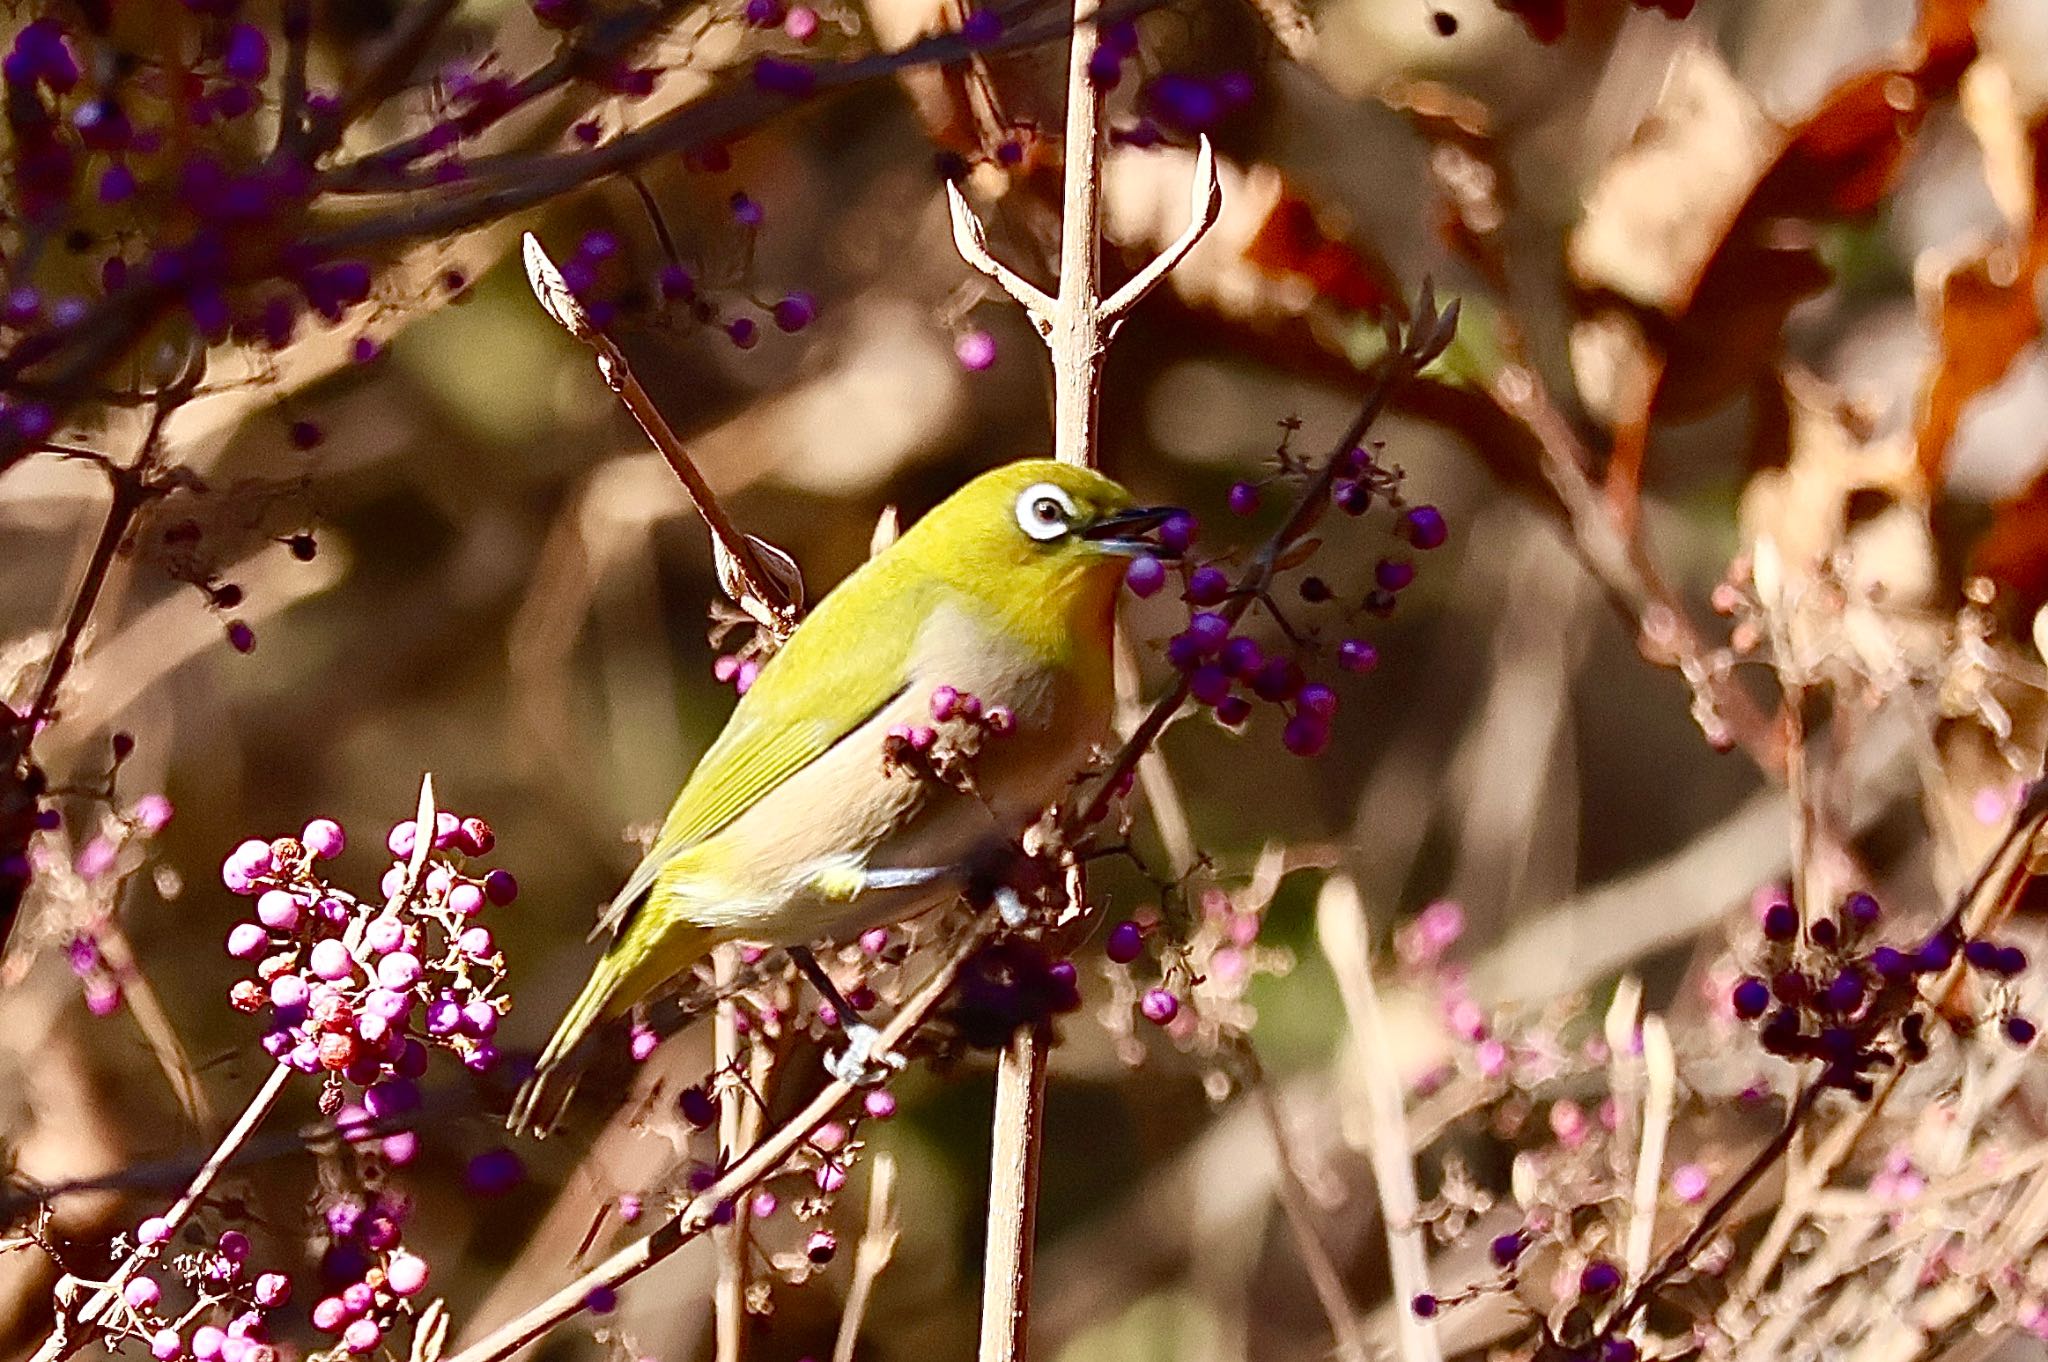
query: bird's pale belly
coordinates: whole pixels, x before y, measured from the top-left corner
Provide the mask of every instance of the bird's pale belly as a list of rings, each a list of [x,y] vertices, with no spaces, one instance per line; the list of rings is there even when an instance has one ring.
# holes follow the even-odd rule
[[[994,844],[1014,839],[1064,793],[1109,731],[1110,693],[1107,676],[1092,670],[1027,674],[1021,666],[1001,667],[985,651],[972,659],[951,659],[921,673],[941,679],[915,685],[823,757],[793,776],[777,796],[738,818],[701,849],[720,860],[718,880],[753,892],[689,896],[693,901],[683,915],[715,930],[720,938],[787,944],[850,938],[872,926],[897,921],[949,901],[965,888],[965,866]],[[896,724],[930,723],[930,686],[941,683],[1009,696],[1017,720],[1015,732],[986,739],[968,765],[976,791],[969,793],[905,770],[878,781],[887,733]],[[867,872],[915,872],[933,868],[950,872],[926,882],[848,894],[842,888]]]

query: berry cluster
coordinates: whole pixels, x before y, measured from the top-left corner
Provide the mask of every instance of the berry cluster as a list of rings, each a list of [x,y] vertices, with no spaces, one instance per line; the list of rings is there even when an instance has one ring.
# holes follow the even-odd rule
[[[665,227],[660,229],[663,246],[671,254],[648,282],[637,265],[628,258],[617,235],[606,230],[584,232],[575,251],[559,264],[560,277],[591,325],[603,330],[627,315],[644,320],[672,320],[679,315],[699,326],[718,326],[734,346],[744,351],[756,347],[763,333],[759,319],[743,311],[728,317],[700,276],[674,257]],[[724,291],[755,308],[785,334],[803,331],[816,320],[819,306],[813,293],[792,290],[771,301],[759,301],[747,294],[744,268]],[[731,221],[749,243],[740,253],[747,262],[753,258],[752,237],[767,220],[762,204],[744,192],[734,192],[729,203]]]
[[[1281,611],[1271,579],[1253,588],[1241,587],[1216,563],[1182,562],[1182,598],[1191,611],[1186,627],[1167,641],[1166,659],[1187,678],[1188,694],[1227,728],[1240,728],[1252,717],[1255,701],[1274,705],[1283,712],[1282,745],[1298,756],[1316,756],[1328,747],[1340,699],[1333,687],[1311,678],[1303,662],[1325,651],[1317,630],[1302,628]],[[1383,467],[1363,448],[1346,451],[1330,483],[1329,504],[1355,518],[1382,504],[1397,512],[1396,531],[1415,550],[1440,548],[1449,537],[1443,516],[1434,506],[1404,506],[1399,496],[1400,470]],[[1373,586],[1356,602],[1344,602],[1324,578],[1303,572],[1293,583],[1300,600],[1311,609],[1338,612],[1346,624],[1362,613],[1384,618],[1394,610],[1399,594],[1417,579],[1413,559],[1391,554],[1376,562]],[[1127,570],[1126,585],[1140,599],[1157,595],[1167,584],[1170,569],[1156,557],[1138,557]],[[1339,670],[1356,674],[1374,669],[1379,652],[1363,638],[1344,636],[1329,649]],[[1254,603],[1271,615],[1286,640],[1277,652],[1238,630],[1243,617]],[[1158,533],[1163,548],[1184,557],[1200,534],[1192,515],[1169,520]],[[1244,481],[1232,486],[1228,502],[1234,515],[1255,516],[1264,500],[1260,482]],[[1294,461],[1281,446],[1279,479],[1307,480],[1319,473]],[[1281,572],[1300,568],[1300,562],[1288,562]]]
[[[327,1205],[322,1216],[328,1241],[320,1262],[320,1277],[328,1293],[311,1307],[311,1322],[318,1331],[335,1336],[344,1352],[357,1355],[375,1352],[411,1311],[411,1302],[425,1287],[430,1273],[426,1260],[401,1245],[403,1227],[412,1210],[408,1199],[386,1193],[366,1200],[344,1198]]]
[[[1873,1072],[1926,1058],[1928,1042],[1919,980],[1945,974],[1959,961],[1988,985],[2001,1007],[2000,1027],[2011,1042],[2024,1046],[2036,1037],[2034,1022],[2003,1009],[2010,981],[2027,967],[2022,949],[1985,938],[1965,939],[1957,925],[1946,923],[1909,950],[1870,941],[1882,915],[1877,899],[1861,891],[1848,894],[1834,913],[1803,924],[1800,910],[1782,890],[1768,888],[1757,900],[1763,951],[1753,970],[1736,981],[1729,996],[1736,1017],[1759,1023],[1759,1044],[1778,1058],[1819,1063],[1818,1082],[1865,1100],[1874,1093]]]
[[[966,791],[972,791],[972,761],[987,742],[1003,740],[1016,730],[1015,714],[1005,705],[985,705],[979,696],[942,683],[934,688],[928,700],[932,723],[894,724],[884,734],[882,760],[885,770],[900,771]]]
[[[229,890],[254,899],[254,919],[234,926],[225,947],[237,959],[256,962],[254,976],[234,984],[229,999],[238,1011],[271,1014],[262,1045],[269,1054],[303,1072],[328,1076],[321,1109],[331,1115],[343,1112],[345,1083],[361,1090],[364,1116],[384,1120],[417,1105],[415,1082],[426,1070],[429,1046],[452,1052],[471,1070],[487,1072],[500,1058],[492,1038],[509,1001],[500,990],[504,965],[489,929],[476,920],[488,906],[509,904],[517,895],[517,881],[504,869],[481,870],[474,862],[490,852],[495,838],[485,821],[440,812],[423,825],[408,821],[393,826],[386,843],[395,860],[383,876],[380,900],[360,900],[329,882],[320,867],[345,849],[345,832],[333,819],[313,819],[298,838],[245,842],[227,858],[221,875]],[[410,1131],[385,1137],[385,1153],[399,1162],[412,1155]]]
[[[188,1357],[198,1362],[277,1362],[280,1350],[271,1340],[272,1315],[291,1300],[293,1282],[286,1273],[256,1270],[251,1264],[252,1243],[246,1233],[231,1228],[212,1235],[189,1223],[182,1236],[191,1247],[181,1252],[175,1249],[176,1228],[166,1219],[152,1216],[136,1227],[132,1247],[139,1255],[122,1283],[117,1308],[102,1320],[114,1338],[133,1337],[145,1341],[157,1362],[175,1362]],[[117,1239],[117,1252],[132,1246]]]

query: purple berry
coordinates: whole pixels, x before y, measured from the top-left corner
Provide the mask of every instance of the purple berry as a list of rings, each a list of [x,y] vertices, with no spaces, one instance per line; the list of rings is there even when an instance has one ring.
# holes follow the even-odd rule
[[[1435,506],[1421,505],[1407,509],[1402,518],[1401,530],[1410,543],[1419,550],[1430,550],[1440,547],[1447,539],[1447,525],[1440,511]]]
[[[785,332],[792,333],[802,330],[816,318],[817,306],[814,298],[810,293],[798,291],[790,293],[774,305],[771,311],[776,325]]]
[[[1789,902],[1780,901],[1770,904],[1765,910],[1762,920],[1762,932],[1767,939],[1779,942],[1788,942],[1794,939],[1798,933],[1799,919],[1797,909]]]
[[[1158,532],[1159,541],[1164,548],[1175,554],[1185,554],[1199,534],[1199,523],[1195,517],[1186,513],[1178,513],[1168,518],[1161,526]]]
[[[1259,489],[1255,484],[1241,481],[1231,485],[1228,496],[1228,506],[1232,513],[1241,516],[1253,515],[1259,508],[1261,497]]]
[[[1341,642],[1338,649],[1337,659],[1340,669],[1353,674],[1362,674],[1372,671],[1378,664],[1379,654],[1372,644],[1358,639],[1346,639]]]
[[[1413,563],[1404,559],[1381,559],[1375,567],[1375,580],[1380,589],[1391,592],[1399,592],[1413,583],[1417,572]]]
[[[1149,555],[1139,555],[1131,560],[1125,575],[1125,586],[1136,596],[1142,599],[1155,595],[1165,585],[1166,573],[1161,561]]]
[[[1327,748],[1332,733],[1328,721],[1312,713],[1302,712],[1292,717],[1283,728],[1282,744],[1289,752],[1302,757],[1312,757],[1318,755]]]
[[[1115,924],[1109,932],[1105,945],[1105,953],[1110,960],[1119,964],[1128,964],[1137,959],[1143,948],[1143,933],[1137,923],[1127,920]]]
[[[1189,576],[1185,596],[1192,604],[1205,607],[1220,604],[1230,593],[1230,583],[1226,574],[1213,566],[1204,566],[1197,569]]]
[[[1746,976],[1737,983],[1731,993],[1731,999],[1736,1016],[1746,1020],[1752,1020],[1761,1015],[1769,1005],[1770,991],[1765,981],[1754,976]]]

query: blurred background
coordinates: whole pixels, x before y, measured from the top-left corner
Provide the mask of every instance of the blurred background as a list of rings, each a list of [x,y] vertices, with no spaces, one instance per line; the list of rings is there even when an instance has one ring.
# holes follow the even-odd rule
[[[1487,386],[1512,347],[1604,468],[1632,438],[1644,453],[1629,513],[1672,588],[1718,646],[1709,596],[1762,525],[1821,558],[1858,533],[1894,601],[1942,617],[1987,543],[2004,552],[1989,665],[2038,686],[2027,630],[2044,559],[2024,495],[2047,454],[2048,366],[2030,332],[1978,367],[1929,461],[1930,386],[1949,349],[2004,324],[1988,309],[1943,328],[1946,278],[1970,261],[2035,310],[2044,238],[2028,146],[2048,99],[2048,12],[2033,0],[1702,0],[1684,20],[1615,0],[1561,2],[1562,36],[1480,0],[1329,0],[1309,14],[1204,0],[1147,12],[1113,103],[1107,214],[1114,274],[1180,230],[1195,130],[1224,158],[1224,222],[1116,338],[1105,392],[1104,466],[1140,495],[1194,507],[1217,550],[1256,542],[1223,503],[1231,482],[1263,473],[1289,422],[1294,451],[1320,454],[1360,402],[1382,327],[1425,276],[1466,303],[1460,347],[1376,429],[1411,498],[1443,507],[1452,535],[1372,634],[1382,665],[1345,683],[1336,742],[1316,761],[1191,720],[1163,744],[1215,884],[1266,903],[1253,977],[1210,1004],[1251,1036],[1290,1141],[1308,1219],[1376,1337],[1389,1337],[1389,1282],[1350,1031],[1313,923],[1320,866],[1351,872],[1378,951],[1435,899],[1461,905],[1469,991],[1490,1011],[1604,999],[1634,969],[1656,1007],[1697,1010],[1729,917],[1792,863],[1785,804],[1751,760],[1705,741],[1684,680],[1645,659],[1640,620],[1586,572],[1530,454],[1527,424]],[[909,521],[977,471],[1048,447],[1048,366],[1022,316],[962,265],[950,244],[940,172],[962,163],[1001,256],[1043,282],[1054,250],[1059,52],[1040,48],[949,84],[924,70],[811,100],[730,147],[730,165],[673,162],[385,262],[367,321],[263,357],[217,349],[204,396],[171,419],[164,448],[206,484],[156,507],[123,549],[42,760],[57,781],[96,779],[116,729],[135,735],[119,794],[165,793],[178,812],[117,898],[139,981],[110,1016],[91,1016],[61,947],[100,891],[57,875],[0,962],[0,1137],[19,1176],[50,1184],[186,1156],[203,1145],[151,1052],[149,1026],[176,1033],[214,1110],[234,1112],[264,1066],[224,993],[237,974],[220,943],[237,910],[215,871],[233,845],[332,815],[353,834],[341,871],[368,889],[426,771],[445,807],[488,818],[524,892],[497,922],[517,1002],[501,1039],[537,1046],[587,971],[586,930],[733,701],[712,675],[706,605],[717,593],[704,529],[590,361],[536,306],[517,260],[521,230],[566,260],[596,231],[619,242],[621,345],[739,524],[795,555],[815,597],[862,559],[885,507]],[[1275,1143],[1205,1030],[1138,1023],[1096,941],[1080,957],[1087,999],[1053,1058],[1034,1329],[1048,1360],[1327,1357],[1331,1334],[1288,1227]],[[459,1104],[392,1180],[420,1205],[412,1231],[459,1323],[498,1317],[561,1279],[608,1196],[672,1183],[684,1138],[671,1118],[600,1132],[610,1094],[526,1160],[527,1180],[502,1197],[467,1189],[464,1168],[503,1133]],[[900,1113],[865,1136],[897,1161],[901,1241],[866,1310],[863,1358],[966,1357],[975,1332],[992,1077],[984,1059],[904,1079]],[[0,682],[30,694],[103,514],[104,481],[88,466],[39,458],[0,480]],[[1934,905],[1989,824],[1942,812],[2018,779],[1993,758],[1932,778],[1926,728],[1843,776],[1843,815],[1900,898]],[[543,1355],[709,1356],[711,1252],[699,1245],[630,1289],[599,1331],[565,1329]],[[1829,183],[1830,202],[1753,197],[1788,141],[1872,71],[1885,117],[1820,129],[1871,157]],[[1435,988],[1393,971],[1382,982],[1396,1068],[1423,1104],[1472,1062],[1442,1024]],[[751,1351],[764,1360],[828,1354],[852,1254],[801,1288],[778,1287]],[[319,1162],[283,1157],[250,1170],[244,1208],[288,1261]],[[547,50],[523,5],[471,0],[447,35],[447,62],[494,50],[513,68]],[[0,1254],[0,1338],[24,1352],[47,1326],[49,1262]],[[1435,1150],[1498,1198],[1520,1134],[1450,1114]],[[822,9],[829,41],[894,46],[943,22],[904,0]],[[86,1243],[145,1213],[152,1191],[61,1198],[58,1235]],[[686,17],[655,51],[689,79],[732,59],[745,36]],[[1389,548],[1370,532],[1333,539],[1318,568],[1341,594],[1361,594]],[[709,314],[647,298],[664,257],[650,202]],[[235,607],[184,583],[175,525],[190,518]],[[1975,40],[1953,71],[1922,64],[1945,7]],[[654,1061],[673,1079],[708,1067],[708,1028],[696,1028]],[[1144,881],[1112,868],[1098,882],[1115,918],[1149,905]],[[1141,644],[1177,627],[1164,598],[1126,612]],[[834,1212],[850,1245],[865,1214],[866,1161]],[[125,457],[140,418],[114,411],[88,438]],[[602,99],[552,115],[614,124],[651,114]],[[763,309],[801,291],[817,319],[787,333]],[[1720,269],[1764,321],[1706,297]],[[759,344],[734,344],[735,317],[758,317]],[[1424,1196],[1444,1192],[1442,1160],[1424,1161]],[[226,644],[228,620],[254,630],[246,656]],[[1166,672],[1141,645],[1149,693]],[[1471,1253],[1439,1275],[1485,1274]]]

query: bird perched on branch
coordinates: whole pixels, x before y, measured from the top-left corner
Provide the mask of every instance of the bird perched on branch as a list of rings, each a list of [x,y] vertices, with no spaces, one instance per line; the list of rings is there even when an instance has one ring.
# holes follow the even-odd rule
[[[679,794],[653,845],[600,920],[612,941],[539,1059],[510,1116],[514,1129],[533,1125],[548,1089],[587,1035],[690,970],[718,944],[738,940],[785,946],[848,1023],[852,1020],[804,946],[910,916],[961,893],[979,849],[1018,836],[1061,794],[1109,732],[1113,700],[1111,649],[1115,596],[1129,557],[1161,551],[1145,536],[1177,511],[1136,507],[1125,488],[1093,471],[1046,460],[995,468],[964,486],[832,591],[765,665]],[[875,1031],[854,1020],[832,1072],[845,1078],[871,1077]]]

